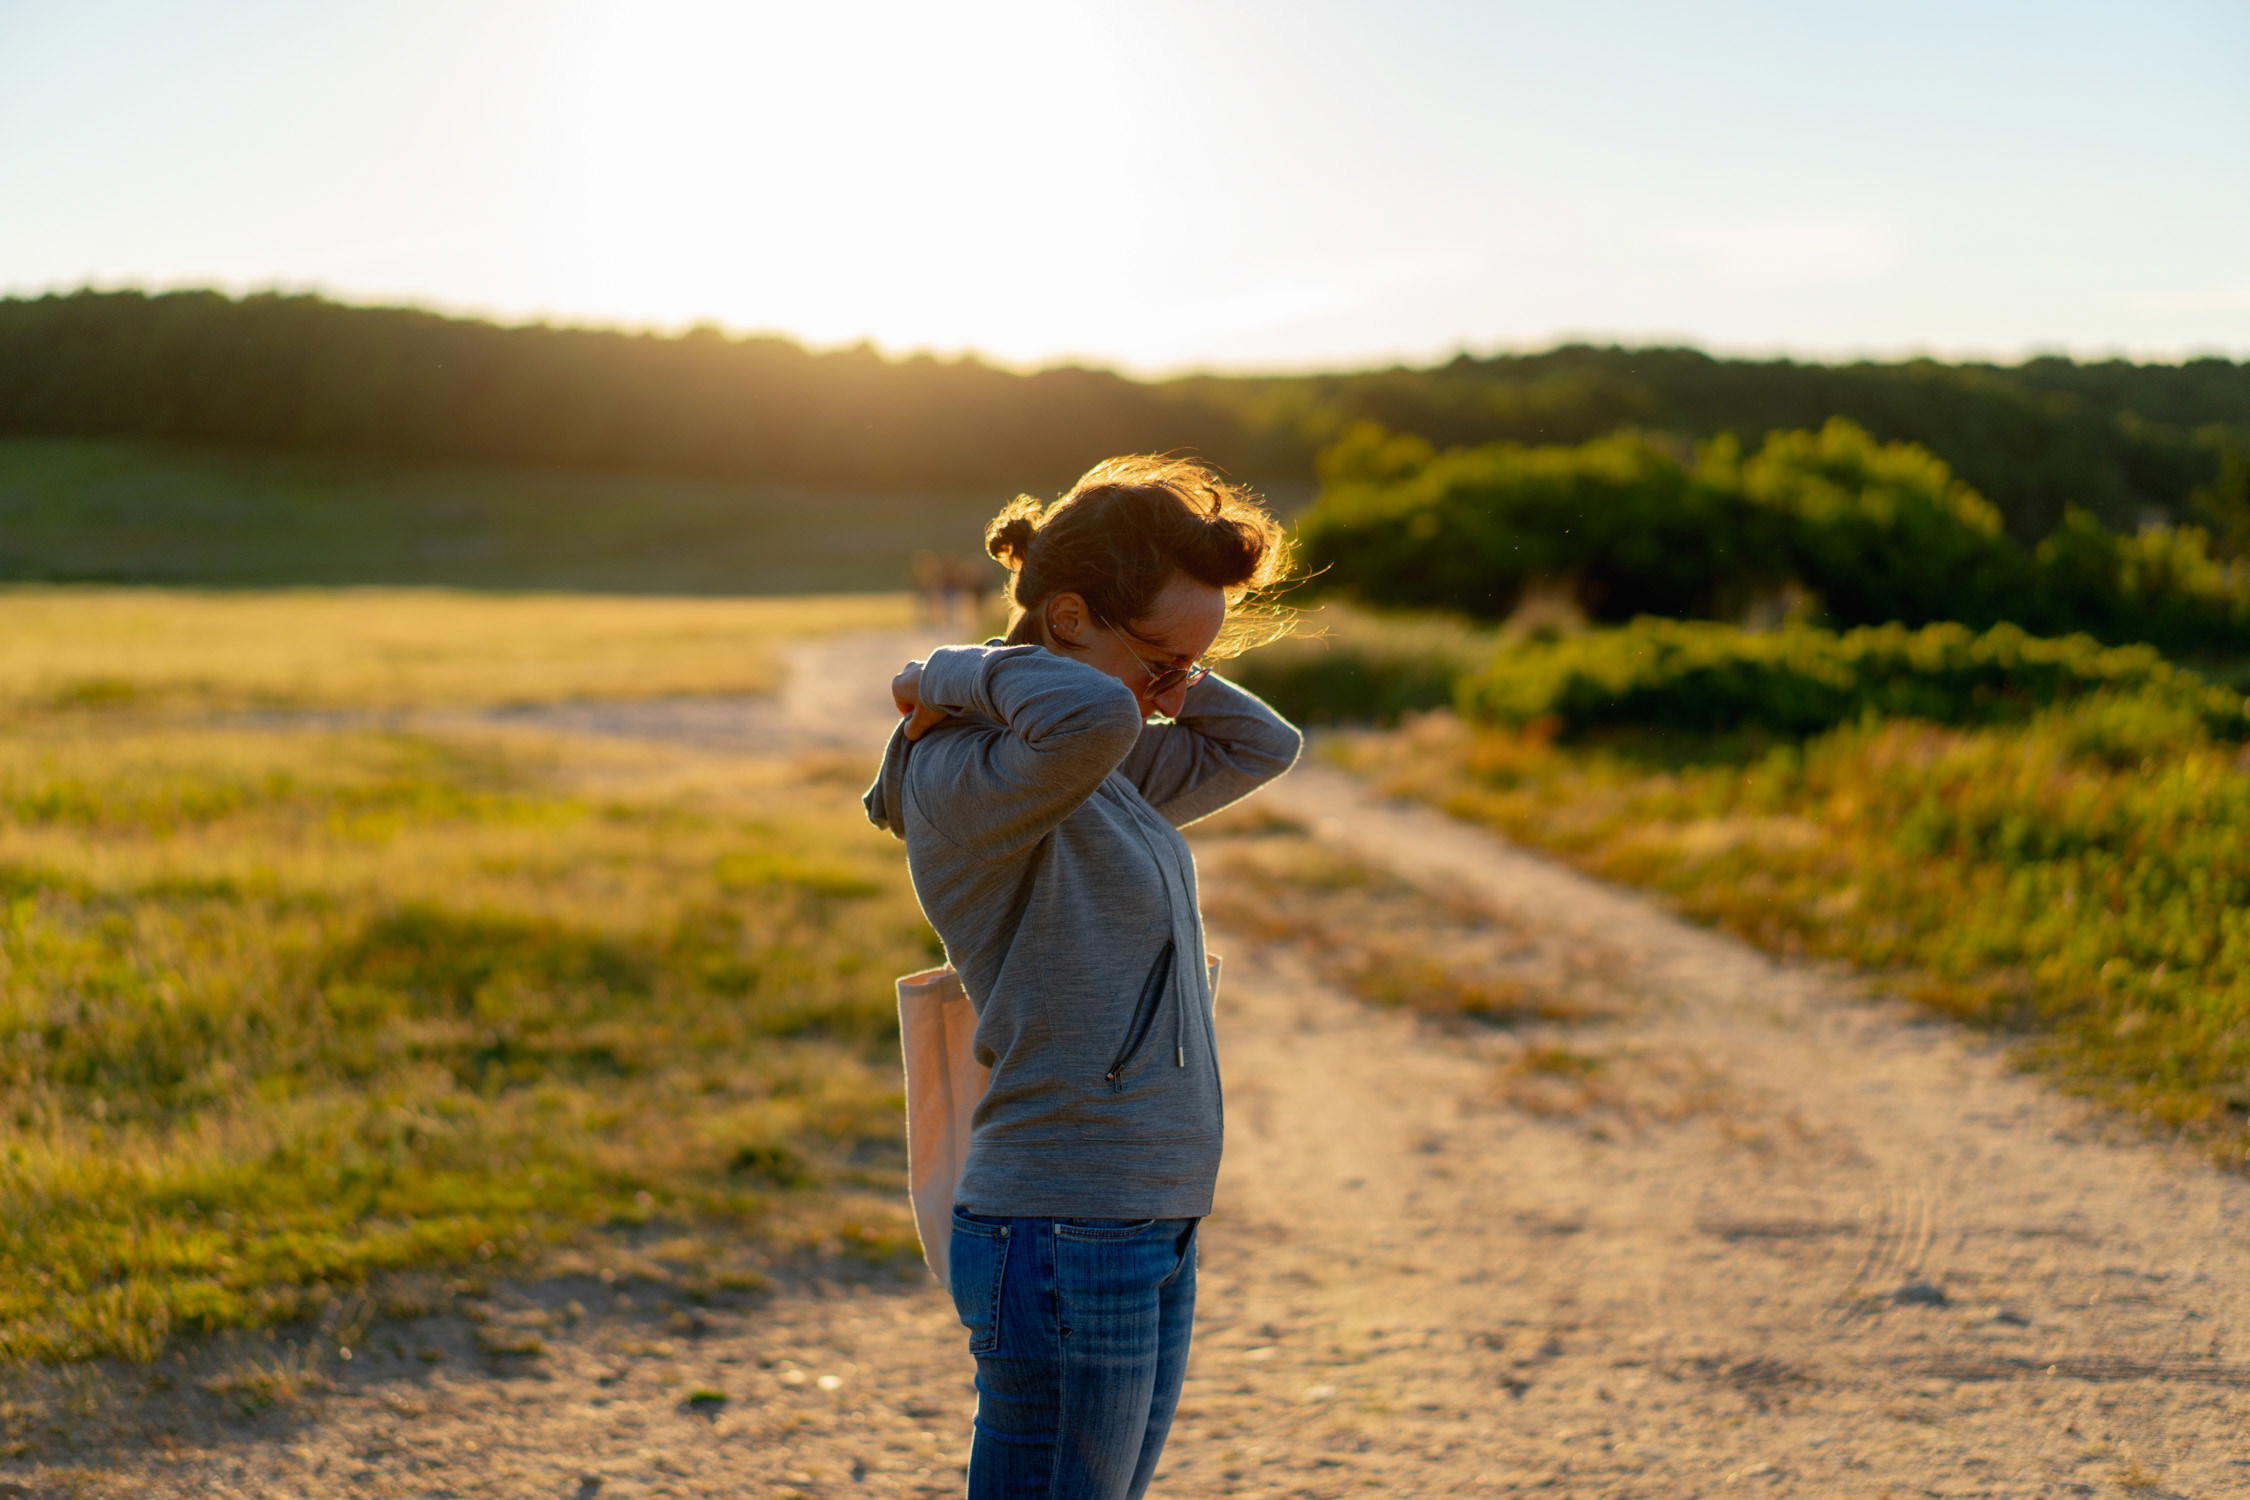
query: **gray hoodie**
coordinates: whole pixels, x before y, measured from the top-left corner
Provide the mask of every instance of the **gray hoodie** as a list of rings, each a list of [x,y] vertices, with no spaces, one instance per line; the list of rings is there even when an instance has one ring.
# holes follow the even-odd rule
[[[970,1155],[956,1200],[979,1214],[1139,1218],[1199,1217],[1210,1213],[1223,1136],[1220,1075],[1192,852],[1177,828],[1225,807],[1290,768],[1302,748],[1302,733],[1254,694],[1212,673],[1190,688],[1174,723],[1145,723],[1132,688],[1095,667],[1035,645],[1006,645],[999,638],[933,649],[920,674],[920,701],[954,714],[908,742],[902,717],[863,800],[870,820],[904,840],[914,890],[978,1014],[974,1052],[992,1070],[987,1093],[972,1113]]]

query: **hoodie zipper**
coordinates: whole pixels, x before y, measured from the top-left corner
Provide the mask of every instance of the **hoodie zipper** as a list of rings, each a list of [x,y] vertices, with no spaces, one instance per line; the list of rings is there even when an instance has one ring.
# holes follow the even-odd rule
[[[1177,940],[1169,937],[1143,985],[1123,1048],[1104,1075],[1113,1091],[1122,1091],[1121,1074],[1152,1029],[1158,1004],[1165,990]]]
[[[1155,815],[1145,813],[1131,804],[1140,800],[1137,795],[1122,797],[1136,830],[1157,866],[1169,900],[1177,901],[1183,898],[1174,890],[1174,878],[1178,871],[1164,851],[1160,850],[1145,826],[1146,819]],[[1185,1068],[1185,1003],[1175,998],[1175,1066]],[[1176,833],[1159,820],[1159,824],[1176,838]],[[1171,943],[1177,944],[1176,933]]]

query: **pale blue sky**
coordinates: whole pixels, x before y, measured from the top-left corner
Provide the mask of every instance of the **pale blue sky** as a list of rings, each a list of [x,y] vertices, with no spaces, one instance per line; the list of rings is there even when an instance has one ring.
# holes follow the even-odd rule
[[[695,3],[690,0],[288,0],[0,0],[0,293],[121,285],[300,289],[495,316],[677,329],[702,318],[827,346],[866,336],[888,352],[974,350],[1011,365],[1078,358],[1127,370],[1337,368],[1590,339],[1813,357],[2250,354],[2250,2],[2221,0],[1707,3],[1230,0]]]

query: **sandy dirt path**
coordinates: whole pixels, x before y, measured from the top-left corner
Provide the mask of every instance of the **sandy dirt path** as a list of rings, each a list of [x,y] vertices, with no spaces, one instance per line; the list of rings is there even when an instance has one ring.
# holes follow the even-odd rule
[[[1212,951],[1226,956],[1219,1006],[1229,1134],[1216,1211],[1203,1230],[1198,1323],[1182,1406],[1153,1494],[1172,1496],[2140,1496],[2250,1497],[2250,1186],[2116,1125],[2008,1067],[1997,1044],[1919,1014],[1838,970],[1777,962],[1488,834],[1380,796],[1311,758],[1254,800],[1315,845],[1388,869],[1458,914],[1521,972],[1576,972],[1605,999],[1584,1017],[1526,1028],[1452,1025],[1357,1000],[1323,973],[1314,943],[1214,914],[1264,842],[1258,832],[1194,833]],[[916,1266],[910,1275],[807,1275],[742,1308],[639,1318],[600,1282],[569,1289],[587,1315],[549,1334],[537,1367],[506,1375],[455,1363],[349,1381],[274,1433],[172,1439],[82,1471],[73,1492],[169,1496],[938,1496],[959,1493],[974,1400],[964,1334],[944,1293]],[[510,715],[596,732],[677,737],[748,751],[811,744],[864,750],[869,776],[890,723],[888,677],[941,637],[889,632],[806,643],[777,704],[589,705]],[[1501,1086],[1540,1045],[1602,1059],[1599,1089],[1547,1094]],[[494,1294],[496,1306],[554,1304],[547,1288]],[[40,1495],[69,1476],[9,1470]]]

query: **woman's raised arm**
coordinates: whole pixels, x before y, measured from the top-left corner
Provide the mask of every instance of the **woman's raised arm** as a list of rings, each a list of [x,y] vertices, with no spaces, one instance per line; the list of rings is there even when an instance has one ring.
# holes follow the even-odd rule
[[[1300,754],[1304,737],[1299,729],[1250,691],[1212,672],[1187,690],[1180,713],[1170,724],[1147,724],[1119,767],[1155,809],[1176,826],[1183,826],[1227,806],[1290,769]]]
[[[918,756],[937,750],[935,775],[923,768],[913,778],[915,808],[929,825],[954,843],[1005,858],[1036,843],[1096,789],[1134,745],[1143,728],[1139,703],[1130,687],[1097,668],[1059,656],[1036,644],[1007,646],[963,645],[936,648],[922,667],[918,702],[961,718],[925,735]]]

